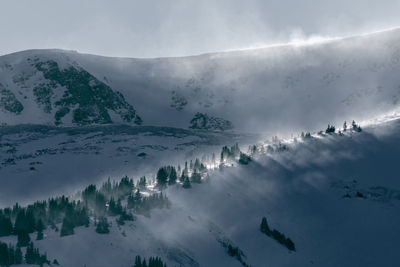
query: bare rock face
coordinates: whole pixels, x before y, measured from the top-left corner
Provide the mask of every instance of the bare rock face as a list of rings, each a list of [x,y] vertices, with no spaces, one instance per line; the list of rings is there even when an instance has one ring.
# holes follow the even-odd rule
[[[233,126],[231,122],[227,120],[221,118],[215,117],[210,116],[206,114],[198,112],[190,122],[190,127],[188,127],[193,129],[214,130],[219,130],[221,131],[233,129]]]

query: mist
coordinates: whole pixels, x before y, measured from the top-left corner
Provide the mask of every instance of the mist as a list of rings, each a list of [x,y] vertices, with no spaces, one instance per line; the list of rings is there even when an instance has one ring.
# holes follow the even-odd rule
[[[397,13],[400,7],[400,0],[387,0],[384,5],[378,0],[364,1],[360,0],[352,1],[339,0],[334,2],[305,0],[301,1],[254,0],[246,1],[233,0],[213,1],[182,1],[155,1],[131,1],[123,0],[110,2],[104,0],[83,2],[75,0],[64,2],[47,0],[36,2],[27,0],[17,1],[6,0],[1,2],[0,33],[2,43],[0,55],[35,48],[58,48],[100,55],[124,57],[160,57],[181,56],[265,46],[281,43],[290,43],[297,39],[346,37],[400,26],[400,19]]]

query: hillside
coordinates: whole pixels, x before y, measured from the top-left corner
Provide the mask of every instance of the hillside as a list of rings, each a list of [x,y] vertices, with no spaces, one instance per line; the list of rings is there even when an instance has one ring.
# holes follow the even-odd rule
[[[230,256],[227,245],[237,248],[244,266],[378,266],[396,266],[397,252],[396,244],[400,234],[397,226],[400,222],[399,209],[400,196],[397,161],[400,148],[400,140],[397,133],[400,128],[400,120],[395,120],[364,128],[361,133],[347,131],[344,135],[334,134],[315,134],[307,139],[266,141],[258,145],[251,162],[242,166],[234,161],[225,161],[222,168],[213,169],[213,164],[209,165],[208,173],[200,184],[193,182],[190,189],[182,188],[182,184],[171,185],[163,192],[170,200],[170,208],[152,209],[149,214],[135,213],[135,220],[118,226],[115,216],[109,216],[108,220],[111,224],[109,234],[97,234],[92,221],[88,228],[76,227],[74,235],[62,237],[50,227],[44,231],[44,240],[35,241],[35,246],[46,252],[50,259],[56,259],[63,266],[131,266],[136,255],[148,257],[158,255],[170,266],[242,266],[235,253]],[[277,229],[294,242],[296,251],[291,251],[260,231],[261,219],[264,215],[272,229]],[[16,242],[14,237],[6,237],[2,241]],[[149,183],[147,191],[156,189]],[[148,193],[143,188],[143,197]]]
[[[397,74],[400,67],[400,29],[317,44],[297,46],[293,45],[241,51],[209,54],[190,57],[145,59],[110,58],[59,50],[30,50],[0,57],[1,109],[1,122],[9,124],[28,123],[58,125],[77,125],[118,123],[152,125],[187,128],[197,112],[226,121],[238,131],[289,134],[296,131],[321,128],[328,122],[336,124],[350,118],[362,121],[376,115],[397,109],[400,82]]]

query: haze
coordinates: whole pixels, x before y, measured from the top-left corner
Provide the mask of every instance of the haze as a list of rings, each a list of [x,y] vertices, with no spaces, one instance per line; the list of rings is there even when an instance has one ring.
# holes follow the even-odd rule
[[[43,0],[39,1],[23,0],[3,0],[0,4],[0,55],[33,48],[57,48],[75,50],[80,52],[110,56],[133,57],[157,57],[190,55],[211,52],[255,47],[306,39],[320,39],[361,34],[400,26],[400,18],[397,11],[400,7],[400,1],[388,0],[383,4],[378,0],[328,1],[250,0],[246,1],[232,0],[210,1],[181,0],[115,1],[94,0],[80,1],[75,0],[65,1]]]

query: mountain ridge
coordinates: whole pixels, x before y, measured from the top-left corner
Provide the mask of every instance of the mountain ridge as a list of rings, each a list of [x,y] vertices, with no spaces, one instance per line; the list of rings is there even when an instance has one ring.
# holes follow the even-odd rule
[[[28,59],[36,57],[41,61],[55,61],[63,71],[68,65],[80,69],[94,77],[100,83],[121,94],[127,105],[131,106],[140,117],[145,125],[168,126],[186,128],[190,126],[190,121],[199,113],[229,121],[237,131],[248,131],[267,132],[271,134],[289,134],[294,131],[320,128],[327,122],[334,124],[351,119],[362,121],[374,115],[387,113],[397,109],[397,104],[400,98],[400,81],[397,74],[400,69],[400,29],[336,40],[314,45],[273,47],[250,50],[207,54],[185,57],[145,59],[104,57],[61,50],[29,50],[0,57],[0,83],[7,88],[24,107],[18,116],[0,111],[1,123],[14,124],[22,123],[55,124],[55,114],[48,115],[43,109],[43,105],[54,108],[54,103],[42,98],[38,104],[32,91],[39,83],[47,84],[52,82],[41,75],[24,84],[18,84],[18,78],[30,72]],[[74,109],[105,110],[98,107],[78,107],[82,101],[77,101],[78,106],[68,107],[72,112],[65,115],[67,125],[73,123]],[[111,116],[117,107],[112,106],[105,109],[111,118],[112,123],[125,123],[122,119]],[[57,87],[60,99],[65,88]],[[107,118],[104,122],[111,122]]]

